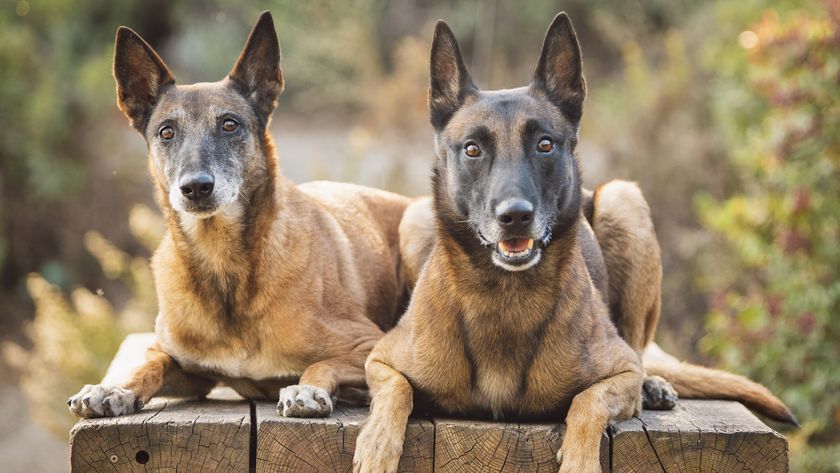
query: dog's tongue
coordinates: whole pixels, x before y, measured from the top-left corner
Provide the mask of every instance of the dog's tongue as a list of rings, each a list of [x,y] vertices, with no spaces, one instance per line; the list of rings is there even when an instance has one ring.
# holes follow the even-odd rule
[[[499,246],[503,251],[512,253],[519,252],[525,250],[529,248],[529,243],[533,240],[522,238],[515,238],[513,239],[503,240],[499,242]]]

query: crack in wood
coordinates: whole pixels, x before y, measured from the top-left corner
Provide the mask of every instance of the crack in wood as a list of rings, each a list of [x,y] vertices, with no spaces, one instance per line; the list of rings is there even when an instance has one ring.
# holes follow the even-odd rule
[[[643,419],[639,418],[644,432],[650,446],[663,473],[668,473],[665,468],[653,442],[647,427]]]
[[[249,473],[256,473],[257,455],[257,427],[256,404],[252,399],[249,403],[250,425],[248,453],[248,469]]]

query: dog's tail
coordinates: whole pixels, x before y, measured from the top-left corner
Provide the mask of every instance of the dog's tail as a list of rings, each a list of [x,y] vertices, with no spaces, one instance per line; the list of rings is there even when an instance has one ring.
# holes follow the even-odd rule
[[[682,362],[661,350],[655,343],[648,346],[643,354],[643,365],[647,375],[657,375],[670,382],[681,398],[736,400],[750,408],[772,419],[798,426],[798,422],[788,407],[765,387],[743,376]]]

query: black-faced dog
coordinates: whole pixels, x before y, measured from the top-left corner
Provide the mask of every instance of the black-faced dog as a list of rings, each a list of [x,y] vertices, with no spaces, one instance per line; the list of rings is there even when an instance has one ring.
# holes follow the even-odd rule
[[[525,88],[480,92],[467,72],[454,36],[443,21],[437,24],[431,55],[430,114],[437,135],[432,200],[410,205],[400,226],[401,249],[411,274],[419,276],[407,312],[394,329],[376,344],[365,366],[372,397],[371,416],[357,439],[354,466],[356,472],[394,472],[398,466],[407,420],[416,400],[444,413],[500,419],[564,419],[567,425],[558,459],[561,472],[600,472],[599,443],[608,422],[633,416],[640,409],[643,386],[651,404],[667,407],[675,401],[672,387],[662,378],[646,375],[639,355],[651,341],[659,312],[661,270],[659,251],[646,203],[635,184],[614,181],[591,193],[583,191],[575,150],[585,91],[579,45],[567,15],[560,13],[549,27],[532,83]],[[786,407],[762,387],[739,376],[666,361],[645,366],[648,375],[662,374],[686,397],[716,397],[741,399],[774,418],[791,419]]]

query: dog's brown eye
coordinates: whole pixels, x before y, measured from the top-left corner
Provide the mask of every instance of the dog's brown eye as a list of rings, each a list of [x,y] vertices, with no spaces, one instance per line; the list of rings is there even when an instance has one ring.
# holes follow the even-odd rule
[[[167,126],[162,128],[159,132],[159,136],[163,139],[166,140],[170,140],[175,137],[175,132],[173,128],[169,126]]]
[[[473,158],[480,156],[481,152],[480,148],[474,142],[470,142],[466,144],[464,149],[467,156]]]
[[[548,153],[554,151],[554,143],[551,139],[547,138],[542,138],[538,144],[538,150],[543,153]]]
[[[238,128],[238,124],[235,120],[231,119],[224,119],[222,127],[224,131],[226,131],[230,132],[235,130]]]

